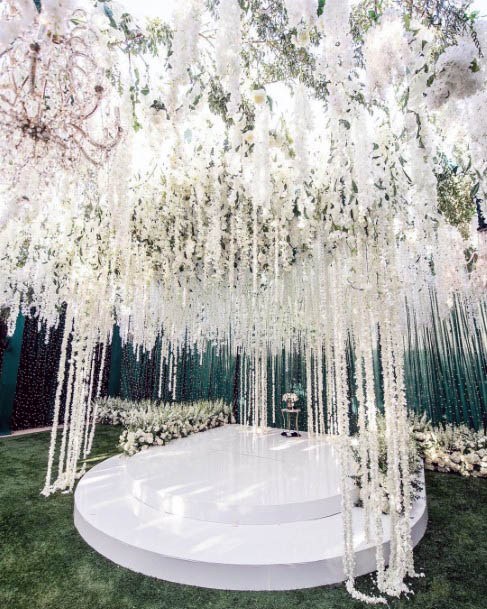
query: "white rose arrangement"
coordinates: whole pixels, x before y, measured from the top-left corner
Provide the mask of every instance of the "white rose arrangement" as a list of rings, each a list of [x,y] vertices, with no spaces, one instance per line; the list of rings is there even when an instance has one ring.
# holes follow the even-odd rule
[[[148,400],[137,402],[128,401],[117,398],[106,398],[99,401],[98,406],[98,421],[105,424],[126,426],[119,439],[119,448],[129,456],[155,445],[161,446],[174,439],[235,422],[231,405],[227,404],[222,400],[212,401],[202,401],[186,404],[175,404],[171,403],[163,404]]]
[[[464,425],[456,426],[448,423],[443,426],[434,426],[424,414],[422,417],[416,416],[411,420],[412,432],[417,444],[419,453],[424,459],[426,469],[439,471],[456,473],[466,477],[487,477],[487,436],[484,432],[471,429]]]
[[[286,402],[287,404],[290,403],[294,405],[299,399],[299,398],[296,393],[292,392],[289,392],[282,395],[282,401]]]
[[[471,429],[464,425],[445,424],[444,426],[435,426],[425,414],[421,416],[415,415],[409,417],[410,426],[408,447],[409,465],[411,480],[411,499],[415,498],[421,489],[420,474],[422,459],[425,469],[447,473],[456,473],[466,477],[487,477],[487,436],[484,432]],[[383,513],[388,513],[390,508],[387,487],[387,454],[385,438],[386,430],[385,419],[381,414],[377,419],[379,458],[379,484],[381,495],[378,501]],[[357,437],[357,443],[352,445],[352,450],[357,466],[357,471],[354,479],[359,489],[357,505],[361,505],[363,500],[361,485],[361,479],[362,471],[360,453],[357,447],[359,442]]]

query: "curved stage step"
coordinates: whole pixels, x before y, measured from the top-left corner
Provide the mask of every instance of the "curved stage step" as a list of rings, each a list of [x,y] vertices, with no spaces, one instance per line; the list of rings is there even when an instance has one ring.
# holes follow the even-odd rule
[[[336,583],[343,580],[343,541],[342,518],[340,513],[319,518],[281,522],[282,516],[290,513],[290,506],[300,510],[295,494],[283,495],[283,504],[276,503],[276,497],[269,490],[267,506],[288,507],[274,511],[277,522],[265,524],[242,524],[208,521],[165,513],[162,504],[151,507],[134,496],[134,481],[146,480],[142,474],[147,461],[161,462],[165,450],[174,452],[168,460],[175,459],[176,448],[185,462],[210,450],[223,451],[224,444],[236,442],[237,433],[249,433],[236,426],[229,426],[176,441],[166,447],[151,449],[135,457],[113,457],[91,469],[79,482],[75,495],[75,524],[83,538],[98,552],[118,564],[141,573],[174,582],[218,589],[247,590],[288,590]],[[363,510],[353,509],[357,575],[375,570],[375,549],[365,543],[363,531]],[[215,496],[208,493],[210,469],[202,482],[204,501],[217,516],[222,515],[211,498],[220,497],[233,487],[233,480],[227,485],[218,485],[223,475],[231,477],[232,463],[241,464],[246,459],[225,459],[226,452],[221,452],[221,466],[214,471]],[[285,446],[290,440],[273,433],[242,441],[241,448],[247,448],[255,439],[255,448],[248,455],[265,454],[269,447]],[[424,492],[414,505],[412,517],[412,533],[415,545],[425,533],[427,518],[426,501]],[[302,438],[300,450],[312,454],[318,445],[331,441]],[[171,477],[160,488],[181,494],[181,488],[174,489],[173,471],[168,467]],[[256,498],[263,495],[251,493],[255,486],[250,485],[247,505],[257,507]],[[184,501],[199,496],[189,492],[183,495],[182,504],[194,509],[197,504]],[[384,545],[388,548],[388,518],[384,516]],[[271,477],[264,476],[260,489],[270,488],[267,484]],[[305,494],[303,503],[317,499],[313,494]],[[154,466],[148,469],[151,481],[158,467]],[[194,470],[196,479],[202,472],[200,463]],[[298,448],[296,444],[287,449],[290,455]],[[186,482],[192,479],[188,472]]]

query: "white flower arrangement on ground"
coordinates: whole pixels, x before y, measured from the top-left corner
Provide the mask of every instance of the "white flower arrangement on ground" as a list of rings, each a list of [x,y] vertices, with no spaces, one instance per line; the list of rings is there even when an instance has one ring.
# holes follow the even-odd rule
[[[161,408],[161,404],[155,401],[149,400],[133,401],[115,397],[100,398],[96,403],[97,407],[97,423],[109,425],[128,425],[131,420],[142,412],[147,413]]]
[[[416,497],[423,486],[420,479],[421,465],[423,459],[425,469],[442,472],[452,472],[467,476],[487,478],[487,435],[463,425],[456,426],[449,423],[442,427],[434,425],[425,414],[421,416],[416,415],[410,416],[410,428],[408,448],[412,500]],[[379,501],[383,513],[389,513],[390,505],[387,489],[387,463],[386,426],[384,416],[380,415],[377,420],[379,459],[379,484],[382,494]],[[357,466],[357,471],[354,478],[359,490],[357,505],[362,505],[363,501],[361,484],[362,472],[358,438],[353,446],[353,452]]]
[[[453,472],[468,477],[487,477],[487,437],[485,433],[468,428],[464,425],[456,426],[447,423],[444,427],[435,427],[424,414],[422,417],[416,416],[412,419],[412,431],[417,444],[419,453],[424,459],[426,469],[444,472]]]
[[[235,422],[231,406],[222,400],[212,401],[201,401],[188,404],[158,403],[154,401],[133,402],[111,398],[102,400],[98,412],[98,421],[114,425],[123,424],[126,428],[119,437],[119,448],[129,456],[153,446],[162,446],[174,439]]]

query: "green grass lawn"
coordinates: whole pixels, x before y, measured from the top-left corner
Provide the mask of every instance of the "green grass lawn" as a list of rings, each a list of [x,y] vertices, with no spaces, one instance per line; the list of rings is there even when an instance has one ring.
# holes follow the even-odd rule
[[[287,592],[222,592],[168,583],[137,574],[113,564],[93,551],[79,536],[73,524],[73,496],[68,494],[58,494],[47,499],[39,495],[45,471],[49,438],[47,433],[0,439],[0,609],[9,609],[261,609],[352,609],[369,606],[352,600],[342,586]],[[417,569],[424,571],[425,577],[413,581],[414,597],[390,601],[390,607],[400,609],[487,609],[487,480],[465,479],[447,474],[427,473],[429,524],[427,532],[415,553]],[[119,429],[100,426],[96,435],[93,457],[104,458],[114,453]],[[370,576],[359,579],[359,588],[370,589]]]

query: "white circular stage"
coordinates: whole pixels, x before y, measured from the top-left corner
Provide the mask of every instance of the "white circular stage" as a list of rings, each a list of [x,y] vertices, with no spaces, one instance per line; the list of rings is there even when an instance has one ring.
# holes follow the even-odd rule
[[[247,427],[233,425],[203,433],[199,433],[158,448],[140,453],[126,461],[127,485],[133,496],[156,510],[205,521],[235,524],[274,524],[327,517],[340,512],[339,474],[336,454],[331,442],[310,443],[306,438],[285,438],[275,431],[257,434]]]
[[[284,438],[278,430],[255,434],[249,427],[230,425],[174,441],[165,447],[155,447],[129,458],[122,456],[113,457],[94,467],[80,480],[75,493],[75,524],[83,538],[96,550],[116,563],[138,572],[170,581],[212,588],[240,590],[286,590],[336,583],[343,580],[343,538],[337,456],[332,438]],[[363,531],[363,510],[356,508],[353,514],[357,575],[375,571],[375,549],[366,544]],[[425,492],[414,504],[412,519],[413,543],[418,543],[425,531],[427,519]],[[388,518],[384,516],[384,545],[388,548]]]

